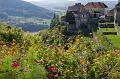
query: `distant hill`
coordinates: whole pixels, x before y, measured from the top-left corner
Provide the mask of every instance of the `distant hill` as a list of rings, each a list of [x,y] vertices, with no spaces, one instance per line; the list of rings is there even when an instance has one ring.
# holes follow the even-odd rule
[[[47,3],[44,1],[37,2],[35,1],[30,2],[38,6],[41,6],[48,9],[55,10],[67,10],[68,6],[75,4],[75,1],[61,0],[57,1],[53,0],[49,0],[49,2]]]
[[[53,14],[53,12],[51,12],[51,11],[41,7],[39,7],[31,3],[20,0],[0,0],[0,14],[5,15],[12,16],[16,16],[29,18],[30,17],[37,17],[47,19],[45,18],[49,19],[47,18],[52,18]]]
[[[50,10],[43,8],[39,6],[37,6],[31,3],[23,1],[24,0],[0,0],[0,21],[2,22],[6,22],[8,24],[13,25],[19,27],[23,27],[21,28],[25,31],[33,32],[37,32],[38,31],[49,27],[49,24],[45,22],[48,20],[52,19],[54,13]]]
[[[76,3],[81,3],[85,5],[86,4],[89,2],[103,2],[107,5],[108,5],[110,9],[114,8],[115,4],[117,4],[117,1],[112,1],[98,0],[75,0],[77,1],[63,0],[56,1],[52,0],[46,0],[50,2],[45,3],[47,2],[44,0],[39,2],[32,1],[31,3],[35,4],[36,5],[44,7],[49,9],[56,10],[65,10],[69,7],[68,6],[72,5]],[[56,6],[56,4],[57,4],[57,5]]]

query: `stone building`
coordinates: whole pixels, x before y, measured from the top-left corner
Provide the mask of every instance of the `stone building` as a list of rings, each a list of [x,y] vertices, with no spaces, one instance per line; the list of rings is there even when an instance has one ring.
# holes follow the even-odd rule
[[[114,17],[115,25],[116,26],[120,25],[120,0],[119,0],[117,5],[115,7],[115,11],[114,9],[115,13]]]
[[[114,12],[115,8],[112,9],[107,11],[105,18],[105,21],[108,22],[114,22],[114,15],[115,13]]]
[[[106,6],[103,2],[90,2],[86,4],[85,7],[86,10],[89,11],[89,12],[91,16],[91,18],[99,18],[100,16],[104,16],[106,13],[108,8],[107,4]]]
[[[90,28],[90,23],[93,18],[98,19],[100,18],[98,17],[105,15],[107,10],[108,6],[101,2],[89,2],[89,3],[84,6],[84,5],[80,3],[76,3],[75,5],[71,6],[69,6],[67,11],[66,14],[66,21],[69,25],[69,29],[73,30],[80,29],[90,29],[91,27]]]
[[[66,22],[68,22],[70,26],[69,28],[72,29],[87,28],[88,28],[89,16],[89,12],[87,11],[86,10],[84,6],[85,5],[83,5],[80,3],[76,3],[75,5],[71,6],[69,6],[66,14]]]

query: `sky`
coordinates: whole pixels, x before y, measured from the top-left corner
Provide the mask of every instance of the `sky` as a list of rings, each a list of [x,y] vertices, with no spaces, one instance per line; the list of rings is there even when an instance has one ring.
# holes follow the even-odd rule
[[[53,0],[23,0],[26,1],[30,2],[33,1],[39,1],[37,2],[44,1],[55,1]],[[116,0],[98,0],[101,1],[118,1]],[[67,0],[70,1],[77,1],[75,0]],[[97,1],[95,0],[87,0],[90,1]],[[63,1],[65,0],[61,0],[59,1]]]

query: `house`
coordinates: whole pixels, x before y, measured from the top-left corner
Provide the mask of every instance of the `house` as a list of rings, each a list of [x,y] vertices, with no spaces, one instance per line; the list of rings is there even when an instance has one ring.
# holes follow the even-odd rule
[[[114,12],[115,8],[112,9],[107,11],[106,16],[107,17],[105,17],[107,22],[114,22]]]
[[[70,25],[69,26],[68,28],[71,30],[75,30],[82,29],[82,31],[87,29],[90,30],[91,30],[92,25],[91,27],[91,22],[96,21],[97,21],[101,18],[102,20],[104,15],[105,17],[107,10],[108,6],[101,2],[91,2],[87,3],[86,5],[84,5],[80,3],[76,3],[75,5],[71,6],[68,7],[65,18],[66,18],[65,21],[66,22]],[[64,17],[61,17],[62,20],[64,20]]]
[[[99,18],[101,16],[105,15],[107,11],[108,6],[106,5],[102,2],[90,2],[86,4],[85,7],[86,10],[89,11],[89,12],[91,16],[91,18]]]
[[[80,3],[76,3],[75,5],[71,6],[69,6],[66,14],[66,22],[68,22],[70,26],[70,29],[76,29],[83,28],[87,28],[89,20],[89,12],[87,12],[84,6],[85,5],[83,5]]]
[[[115,10],[115,16],[114,14],[115,21],[114,19],[115,23],[115,27],[116,26],[120,25],[120,0],[119,0],[117,6],[116,4],[115,8],[114,12]]]

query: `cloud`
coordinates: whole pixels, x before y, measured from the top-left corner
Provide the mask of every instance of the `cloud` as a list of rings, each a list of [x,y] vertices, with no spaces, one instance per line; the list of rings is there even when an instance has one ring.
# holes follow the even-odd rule
[[[33,1],[38,1],[39,2],[44,0],[23,0],[26,1],[30,2]]]
[[[37,2],[41,2],[41,1],[49,1],[49,2],[51,1],[54,2],[54,0],[24,0],[24,1],[28,1],[29,3],[30,1],[37,1]],[[63,1],[66,1],[66,0],[60,0],[60,1],[58,1],[59,3],[60,1],[64,2]],[[76,1],[76,0],[67,0],[67,1]],[[56,2],[57,2],[57,1]]]
[[[83,1],[87,2],[91,2],[94,1],[92,2],[97,1],[118,1],[116,0],[56,0],[58,1],[52,0],[23,0],[25,1],[32,2],[30,1],[35,1],[39,2],[44,1],[51,2],[55,3],[53,2],[61,2],[72,1],[76,1],[83,2],[81,1],[85,2]]]
[[[70,1],[77,1],[75,0],[67,0]]]

